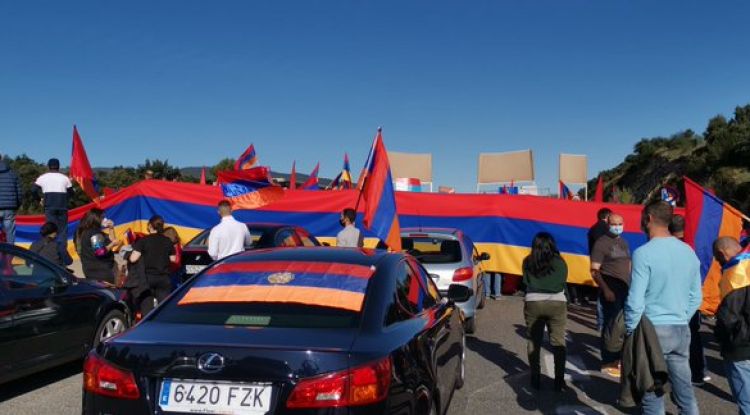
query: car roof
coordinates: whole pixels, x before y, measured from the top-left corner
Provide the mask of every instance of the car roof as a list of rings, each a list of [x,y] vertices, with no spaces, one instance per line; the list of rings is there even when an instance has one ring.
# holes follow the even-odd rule
[[[326,262],[351,264],[369,266],[377,265],[380,261],[387,257],[394,256],[403,256],[399,253],[389,253],[383,250],[379,250],[359,248],[321,247],[288,247],[283,249],[275,248],[259,249],[242,252],[227,258],[223,262],[228,263],[249,261],[290,261],[288,262],[301,261]]]
[[[423,227],[411,227],[407,228],[401,228],[401,236],[411,236],[408,234],[417,233],[421,234],[438,235],[445,235],[458,236],[462,233],[459,229],[453,228],[424,227]]]

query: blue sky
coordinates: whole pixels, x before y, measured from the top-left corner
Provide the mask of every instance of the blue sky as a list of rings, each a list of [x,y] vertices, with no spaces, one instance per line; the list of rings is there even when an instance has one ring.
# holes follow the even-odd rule
[[[435,183],[455,186],[464,192],[474,189],[478,153],[533,149],[539,186],[555,188],[559,153],[589,154],[589,176],[620,163],[640,138],[671,134],[688,127],[702,133],[709,118],[719,113],[730,115],[735,106],[750,103],[749,3],[681,1],[511,1],[444,2],[440,1],[178,1],[109,2],[7,1],[0,4],[0,152],[12,155],[24,153],[40,161],[56,155],[67,165],[73,124],[77,123],[93,166],[135,165],[147,158],[167,159],[178,166],[212,165],[224,157],[235,157],[254,142],[262,163],[286,172],[296,158],[299,171],[308,172],[320,160],[322,175],[332,177],[340,170],[344,150],[349,152],[355,174],[361,168],[376,128],[382,124],[386,146],[392,151],[433,152]]]

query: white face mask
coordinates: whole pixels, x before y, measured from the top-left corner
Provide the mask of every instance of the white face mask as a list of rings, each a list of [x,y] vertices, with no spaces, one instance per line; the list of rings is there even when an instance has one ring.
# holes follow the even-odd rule
[[[622,234],[624,229],[624,226],[622,225],[610,225],[609,227],[609,231],[613,234],[618,236]]]

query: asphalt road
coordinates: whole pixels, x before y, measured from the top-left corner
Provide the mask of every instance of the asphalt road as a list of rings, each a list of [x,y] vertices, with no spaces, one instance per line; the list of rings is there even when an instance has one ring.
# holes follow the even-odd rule
[[[522,299],[518,297],[504,297],[497,301],[490,301],[479,317],[478,334],[467,341],[467,380],[463,389],[456,392],[448,412],[449,415],[509,414],[533,413],[554,414],[620,414],[625,412],[615,406],[619,386],[616,380],[601,374],[598,369],[598,338],[596,334],[593,309],[571,306],[569,311],[567,376],[571,387],[568,392],[560,394],[552,392],[552,360],[550,352],[545,352],[542,362],[543,370],[550,377],[543,380],[543,390],[534,394],[528,387],[528,366],[526,362],[525,342],[523,338]],[[79,414],[81,405],[81,385],[80,362],[65,366],[0,386],[0,414],[26,415],[51,414]],[[723,373],[722,364],[708,326],[704,330],[708,366],[713,379],[703,387],[694,388],[702,414],[728,414],[737,413],[725,378],[716,373]],[[667,407],[668,413],[678,413],[670,402]]]

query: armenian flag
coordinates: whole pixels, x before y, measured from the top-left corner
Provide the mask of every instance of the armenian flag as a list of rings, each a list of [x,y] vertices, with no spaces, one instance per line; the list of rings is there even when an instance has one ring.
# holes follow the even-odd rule
[[[208,270],[204,276],[194,283],[182,299],[177,304],[181,306],[208,303],[289,303],[341,309],[358,312],[362,309],[365,293],[369,280],[374,273],[374,269],[364,265],[318,262],[294,262],[280,261],[252,262],[244,257],[236,257]]]
[[[371,149],[361,193],[364,203],[364,215],[363,222],[366,229],[370,230],[378,237],[392,250],[397,251],[401,250],[400,226],[396,206],[395,192],[386,150],[382,137],[382,131],[379,127]]]
[[[250,169],[255,166],[257,162],[257,158],[253,143],[242,153],[242,155],[235,161],[234,170],[246,170]]]
[[[72,179],[77,182],[83,191],[93,200],[99,199],[99,187],[93,171],[90,164],[80,136],[74,124],[73,129],[72,155],[69,175]]]
[[[573,194],[564,182],[560,180],[559,183],[559,198],[565,199],[568,200],[572,200],[573,198]]]
[[[308,178],[302,186],[302,190],[319,190],[318,179],[319,167],[319,163],[317,163],[316,166],[310,174]]]
[[[722,236],[729,236],[738,238],[742,229],[742,214],[738,211],[690,179],[685,176],[685,193],[686,199],[685,220],[686,224],[685,235],[685,241],[692,246],[701,263],[701,276],[703,284],[703,303],[700,310],[712,314],[716,312],[721,298],[719,287],[721,276],[720,266],[713,256],[713,241]]]
[[[233,210],[246,209],[255,209],[267,205],[280,199],[284,196],[284,192],[283,188],[272,183],[267,175],[263,177],[259,175],[255,177],[248,177],[245,171],[236,172],[230,171],[224,171],[217,174],[223,196],[231,202]],[[260,168],[256,168],[251,170],[252,171]]]

